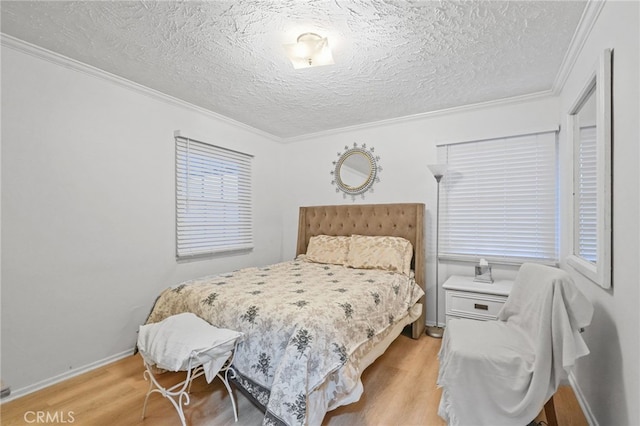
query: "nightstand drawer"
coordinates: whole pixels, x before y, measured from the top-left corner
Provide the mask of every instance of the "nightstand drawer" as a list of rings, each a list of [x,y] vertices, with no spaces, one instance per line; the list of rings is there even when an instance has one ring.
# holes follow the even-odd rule
[[[446,291],[446,315],[450,316],[470,318],[486,320],[489,319],[496,319],[498,313],[506,301],[506,296],[492,295],[468,292],[450,291]]]

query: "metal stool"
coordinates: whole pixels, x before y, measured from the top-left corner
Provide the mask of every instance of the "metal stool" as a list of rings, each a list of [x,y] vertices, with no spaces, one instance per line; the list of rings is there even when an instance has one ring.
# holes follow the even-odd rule
[[[235,374],[232,365],[236,347],[242,333],[214,327],[192,314],[178,314],[158,323],[141,326],[138,338],[138,347],[143,358],[145,367],[144,378],[150,381],[143,408],[142,417],[144,419],[149,396],[155,391],[170,401],[178,413],[182,425],[186,426],[183,406],[189,405],[190,399],[189,394],[192,382],[196,378],[205,375],[209,384],[216,376],[223,382],[231,400],[236,423],[238,419],[237,408],[229,382],[229,377],[234,378]],[[161,369],[172,371],[186,371],[186,379],[168,388],[163,387],[154,375],[155,366]],[[183,353],[190,348],[189,356],[183,359],[173,351],[175,344]],[[202,342],[209,342],[207,347],[203,346]],[[195,340],[189,339],[192,334]]]

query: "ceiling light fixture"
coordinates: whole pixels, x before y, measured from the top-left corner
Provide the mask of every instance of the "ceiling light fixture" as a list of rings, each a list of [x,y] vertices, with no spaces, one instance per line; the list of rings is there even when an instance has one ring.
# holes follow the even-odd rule
[[[327,38],[324,38],[317,34],[308,32],[301,34],[297,39],[296,43],[284,45],[288,56],[292,63],[295,69],[307,68],[317,66],[334,64],[333,58],[329,47]]]

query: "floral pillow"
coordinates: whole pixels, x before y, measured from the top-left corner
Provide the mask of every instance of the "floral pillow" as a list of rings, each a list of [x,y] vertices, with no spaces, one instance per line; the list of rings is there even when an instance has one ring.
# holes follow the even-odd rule
[[[403,273],[409,277],[411,270],[411,261],[413,254],[413,248],[411,242],[401,237],[381,236],[370,236],[352,235],[345,265],[352,268],[371,269],[379,269]]]
[[[318,263],[335,264],[342,265],[347,261],[347,254],[349,249],[350,237],[344,236],[337,236],[320,235],[311,237],[308,245],[305,260]]]

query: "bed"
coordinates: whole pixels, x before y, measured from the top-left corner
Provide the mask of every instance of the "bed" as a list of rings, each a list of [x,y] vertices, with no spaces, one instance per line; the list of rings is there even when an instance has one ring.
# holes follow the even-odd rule
[[[182,312],[192,312],[215,326],[237,330],[245,333],[245,339],[238,345],[234,360],[235,382],[239,389],[262,408],[265,414],[263,425],[320,425],[327,411],[357,401],[363,393],[361,374],[394,341],[407,325],[414,339],[422,335],[425,326],[424,281],[424,204],[347,205],[300,207],[296,259],[262,267],[249,268],[188,281],[162,291],[146,323],[152,323]]]

